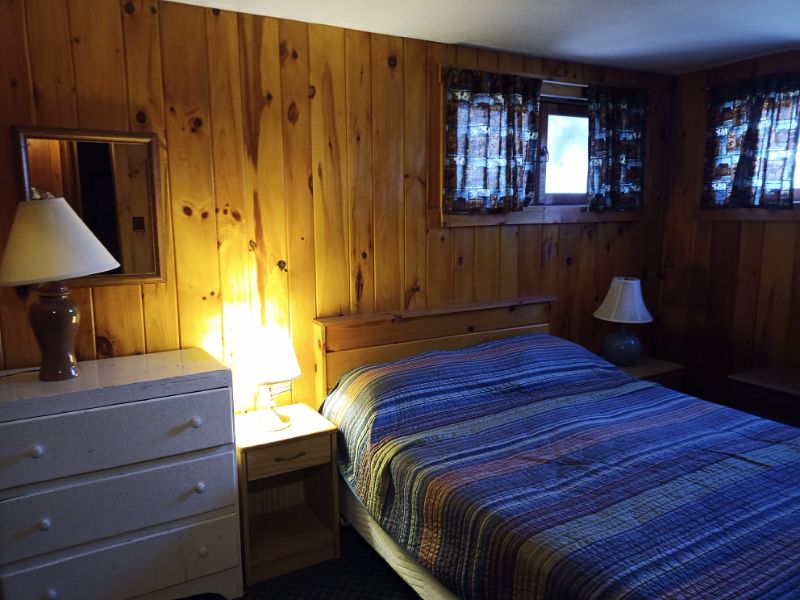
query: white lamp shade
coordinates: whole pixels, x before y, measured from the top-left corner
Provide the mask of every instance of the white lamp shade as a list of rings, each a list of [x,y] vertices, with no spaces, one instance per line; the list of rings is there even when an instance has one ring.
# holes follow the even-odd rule
[[[263,355],[259,357],[258,379],[261,383],[270,384],[289,382],[299,377],[301,373],[300,367],[290,337],[284,329],[268,329],[264,339],[265,343]]]
[[[618,323],[631,324],[652,322],[653,318],[644,303],[642,295],[640,282],[639,278],[621,277],[614,277],[612,281],[608,292],[603,302],[595,312],[593,316],[602,320]]]
[[[87,226],[63,198],[45,198],[18,203],[16,212],[0,266],[0,285],[13,286],[68,279],[102,272],[119,267],[119,262],[111,255]]]

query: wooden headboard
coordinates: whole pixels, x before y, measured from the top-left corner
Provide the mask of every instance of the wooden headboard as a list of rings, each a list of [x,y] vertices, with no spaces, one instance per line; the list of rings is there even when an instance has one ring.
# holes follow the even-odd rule
[[[355,367],[365,364],[391,361],[427,351],[439,349],[456,349],[492,340],[528,333],[548,331],[551,303],[557,298],[544,295],[489,302],[464,304],[408,311],[376,313],[314,319],[316,379],[315,394],[316,406],[319,406],[342,374]]]

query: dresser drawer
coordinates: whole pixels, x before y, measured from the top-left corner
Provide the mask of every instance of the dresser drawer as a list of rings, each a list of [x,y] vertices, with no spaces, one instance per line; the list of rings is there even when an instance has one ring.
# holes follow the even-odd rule
[[[99,408],[0,424],[0,490],[8,488],[157,458],[233,442],[232,408],[229,389],[218,389],[189,394]]]
[[[142,468],[81,484],[15,498],[0,502],[0,565],[40,554],[88,542],[236,504],[235,455],[232,451],[189,460],[183,460],[156,467]]]
[[[331,448],[330,435],[326,434],[254,448],[248,449],[246,454],[247,476],[250,481],[304,468],[327,463],[331,461]]]
[[[59,600],[115,600],[138,596],[237,566],[239,562],[238,515],[233,514],[183,528],[173,530],[23,571],[6,574],[0,580],[0,597],[16,600],[41,600],[48,597],[48,593]]]

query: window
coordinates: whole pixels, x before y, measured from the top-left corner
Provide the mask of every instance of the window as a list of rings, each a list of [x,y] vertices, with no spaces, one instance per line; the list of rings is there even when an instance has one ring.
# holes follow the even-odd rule
[[[540,133],[541,145],[538,182],[538,204],[558,205],[587,203],[588,148],[589,122],[585,105],[543,102],[540,114]]]
[[[446,226],[469,226],[495,224],[634,220],[642,204],[642,187],[644,168],[644,133],[648,91],[542,80],[532,77],[443,66],[441,75],[442,129],[430,128],[441,150],[440,191],[441,223]]]
[[[768,76],[718,87],[710,92],[709,104],[706,163],[701,208],[756,208],[791,209],[797,202],[792,190],[798,188],[798,169],[791,170],[798,157],[798,136],[800,132],[800,73]]]

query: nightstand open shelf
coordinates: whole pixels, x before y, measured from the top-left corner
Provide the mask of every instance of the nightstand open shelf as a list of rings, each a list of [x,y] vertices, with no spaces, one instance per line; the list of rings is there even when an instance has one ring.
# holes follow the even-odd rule
[[[277,575],[281,565],[288,560],[294,561],[296,557],[305,557],[307,553],[330,553],[334,551],[336,536],[308,506],[303,503],[251,517],[249,525],[249,553],[248,564],[255,575],[262,574],[262,577],[255,576],[255,581]],[[281,539],[280,545],[274,542]]]
[[[338,501],[336,486],[335,454],[336,448],[335,427],[307,405],[291,405],[278,410],[291,418],[291,426],[283,431],[272,432],[259,430],[256,413],[238,415],[236,419],[245,575],[247,585],[325,560],[339,556]]]

